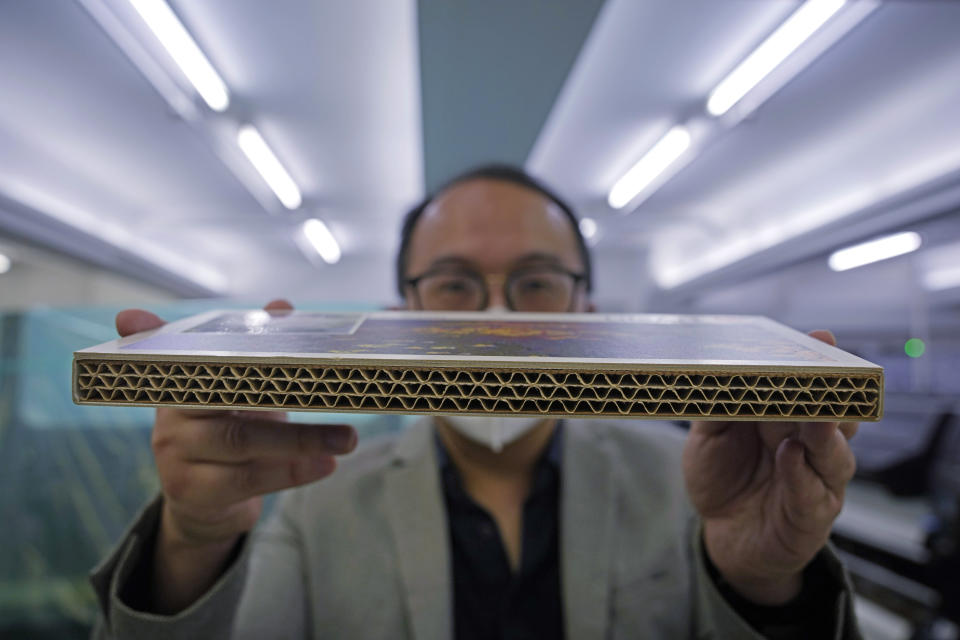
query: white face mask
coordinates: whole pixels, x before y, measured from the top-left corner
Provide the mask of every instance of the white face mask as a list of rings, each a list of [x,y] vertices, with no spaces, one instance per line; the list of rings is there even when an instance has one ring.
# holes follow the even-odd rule
[[[518,439],[533,429],[543,418],[534,416],[516,417],[492,416],[470,416],[446,415],[442,418],[457,432],[474,441],[486,446],[496,453],[502,451],[503,447]],[[491,306],[486,309],[486,313],[499,314],[510,313],[509,309],[503,306]]]
[[[492,416],[472,416],[446,415],[442,418],[457,432],[470,439],[486,446],[496,453],[502,451],[503,447],[518,439],[530,431],[541,422],[544,418],[535,416],[514,417]]]

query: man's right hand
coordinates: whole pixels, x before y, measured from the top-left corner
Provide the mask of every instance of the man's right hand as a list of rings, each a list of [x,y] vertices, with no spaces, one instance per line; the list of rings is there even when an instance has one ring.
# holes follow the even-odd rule
[[[242,411],[158,408],[151,441],[163,495],[161,518],[154,554],[148,607],[155,613],[171,614],[186,608],[206,591],[224,571],[240,537],[254,526],[262,510],[262,495],[314,482],[331,474],[336,469],[335,455],[351,452],[358,439],[352,426],[340,425],[288,424],[283,413]],[[162,326],[165,322],[148,311],[127,310],[117,314],[116,325],[121,337]],[[293,308],[285,301],[273,301],[264,308],[270,312]]]

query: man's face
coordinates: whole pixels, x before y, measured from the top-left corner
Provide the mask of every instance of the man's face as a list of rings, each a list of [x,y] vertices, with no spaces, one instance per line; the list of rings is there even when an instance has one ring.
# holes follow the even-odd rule
[[[526,295],[535,300],[535,290],[546,282],[539,274],[582,274],[584,269],[570,221],[557,205],[539,193],[514,183],[490,179],[475,179],[457,184],[440,194],[423,213],[412,234],[406,273],[406,277],[415,278],[426,274],[475,273],[485,280],[489,294],[486,307],[510,307],[504,292],[504,282],[510,282],[514,306]],[[575,282],[567,307],[562,309],[546,308],[530,310],[587,311],[592,310],[582,282]],[[455,308],[450,304],[424,304],[418,307],[418,299],[423,300],[423,287],[418,285],[417,295],[407,286],[406,308]],[[517,275],[534,274],[537,279],[507,278],[511,274]]]

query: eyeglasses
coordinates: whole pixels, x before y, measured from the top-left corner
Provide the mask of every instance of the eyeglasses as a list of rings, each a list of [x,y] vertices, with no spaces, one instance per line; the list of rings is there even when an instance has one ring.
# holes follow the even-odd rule
[[[474,271],[463,269],[430,271],[417,277],[406,279],[405,283],[411,287],[418,308],[425,310],[474,311],[486,309],[489,302],[488,280],[499,279],[503,281],[503,291],[508,307],[513,311],[543,312],[560,312],[572,310],[579,283],[584,280],[584,275],[553,266],[539,266],[519,269],[499,278],[495,276],[485,277]]]

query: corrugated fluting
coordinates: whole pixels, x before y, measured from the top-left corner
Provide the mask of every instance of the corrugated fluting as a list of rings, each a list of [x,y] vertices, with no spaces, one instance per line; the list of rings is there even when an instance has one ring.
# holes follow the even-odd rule
[[[253,363],[182,364],[153,361],[82,359],[76,361],[74,397],[80,404],[167,405],[246,409],[281,409],[350,412],[382,412],[436,414],[457,412],[557,416],[601,417],[823,420],[878,420],[882,414],[882,378],[879,373],[798,375],[777,373],[642,371],[579,371],[552,369],[481,369],[373,366],[312,366]]]

